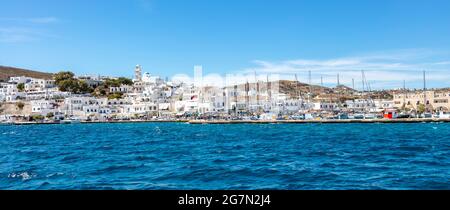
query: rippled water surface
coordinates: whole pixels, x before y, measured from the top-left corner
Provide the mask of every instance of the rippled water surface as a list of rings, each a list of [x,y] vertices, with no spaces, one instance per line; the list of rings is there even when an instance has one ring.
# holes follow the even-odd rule
[[[61,125],[0,126],[0,189],[450,189],[450,124],[278,124],[256,125],[245,124],[233,125],[192,125],[180,123],[138,123],[136,124],[85,124]]]

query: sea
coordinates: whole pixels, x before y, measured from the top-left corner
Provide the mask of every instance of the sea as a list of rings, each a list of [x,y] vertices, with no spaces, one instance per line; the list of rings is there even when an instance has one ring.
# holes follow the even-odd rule
[[[365,124],[352,123],[346,124],[253,124],[199,125],[183,123],[105,123],[100,124],[12,125],[0,125],[0,189],[7,190],[168,190],[384,190],[405,190],[450,189],[450,123]]]

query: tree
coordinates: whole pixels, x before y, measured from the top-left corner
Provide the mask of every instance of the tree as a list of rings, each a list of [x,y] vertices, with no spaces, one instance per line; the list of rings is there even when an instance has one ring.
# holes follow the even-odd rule
[[[40,121],[44,120],[44,116],[40,115],[35,115],[31,116],[32,120],[35,121]]]
[[[123,77],[120,77],[117,79],[120,84],[127,85],[133,85],[133,81],[131,79]]]
[[[122,85],[133,85],[133,81],[131,79],[123,77],[120,77],[116,79],[106,79],[105,83],[106,87],[120,87]]]
[[[426,109],[424,104],[419,104],[417,108],[418,113],[421,114],[425,112],[426,110],[424,109]]]
[[[69,79],[67,80],[62,80],[57,83],[57,87],[58,86],[60,91],[69,92],[75,92],[78,88],[78,82],[74,79]]]
[[[77,89],[78,88],[76,92],[81,93],[89,93],[93,92],[94,89],[89,86],[85,81],[78,81],[78,85]]]
[[[56,84],[59,85],[59,83],[63,81],[70,80],[74,79],[75,74],[69,71],[63,71],[58,73],[57,72],[54,76],[54,79]]]
[[[25,105],[23,102],[18,102],[16,105],[18,109],[19,107],[19,110],[23,110],[23,109]]]
[[[77,93],[78,94],[90,93],[94,90],[84,81],[79,80],[75,78],[74,79],[74,74],[71,72],[66,72],[60,72],[54,75],[55,82],[58,87],[60,91]]]
[[[110,99],[118,99],[122,98],[123,94],[121,93],[114,93],[110,95],[109,94],[108,99],[112,100]]]
[[[49,119],[54,117],[54,113],[53,112],[49,112],[48,114],[47,112],[46,118],[48,118]]]
[[[25,88],[25,87],[24,83],[21,83],[17,85],[17,90],[18,88],[19,92],[23,92]]]

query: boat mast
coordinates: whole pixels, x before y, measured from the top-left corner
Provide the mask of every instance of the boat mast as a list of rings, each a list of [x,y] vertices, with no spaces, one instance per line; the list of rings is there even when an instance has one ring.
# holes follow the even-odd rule
[[[341,86],[340,85],[340,76],[338,72],[337,77],[337,87]]]
[[[238,103],[237,100],[238,102],[237,95],[237,90],[238,88],[236,84],[234,86],[234,94],[235,108],[235,114],[236,118],[238,114],[237,115],[238,111],[238,106],[237,108]]]
[[[311,70],[308,71],[308,75],[309,91],[308,98],[308,102],[311,102],[312,90],[312,84],[310,83],[312,83],[311,79],[312,81],[311,76]]]
[[[256,71],[254,73],[255,79],[256,89],[256,93],[257,107],[257,111],[259,115],[260,109],[259,104],[260,106],[259,99],[260,89],[259,84],[259,80],[258,82]]]
[[[267,93],[267,98],[266,103],[270,108],[271,106],[270,107],[271,97],[272,99],[271,94],[272,85],[271,82],[269,81],[269,77],[267,73],[266,77]]]
[[[294,74],[294,78],[295,86],[294,85],[295,90],[294,88],[295,92],[294,90],[295,97],[298,97],[300,99],[298,92],[298,87],[297,78],[297,74]]]
[[[354,91],[355,87],[355,82],[353,77],[352,79],[352,88]]]
[[[365,79],[364,70],[361,70],[362,80],[362,91],[363,95],[365,91],[365,80],[364,82]]]
[[[272,100],[272,82],[269,81],[269,75],[267,75],[267,95],[270,97],[266,100],[269,102],[273,101]]]
[[[247,115],[249,112],[249,83],[247,78],[247,81],[245,85],[245,89],[246,95],[245,94],[246,105]]]
[[[407,92],[406,89],[406,82],[407,81],[403,80],[403,111],[407,110],[406,109],[406,96]]]
[[[427,112],[427,97],[426,93],[427,95],[426,90],[426,72],[424,69],[423,74],[423,84],[424,100],[425,112]]]
[[[338,108],[340,108],[341,104],[340,99],[341,99],[340,95],[341,97],[341,91],[339,90],[340,84],[340,76],[338,72],[337,77],[337,84],[336,88],[337,94],[337,100]]]

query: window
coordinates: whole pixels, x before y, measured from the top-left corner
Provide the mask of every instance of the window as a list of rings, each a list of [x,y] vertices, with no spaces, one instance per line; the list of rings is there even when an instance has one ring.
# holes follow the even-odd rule
[[[433,103],[448,103],[448,99],[437,99],[433,101],[435,102]]]

